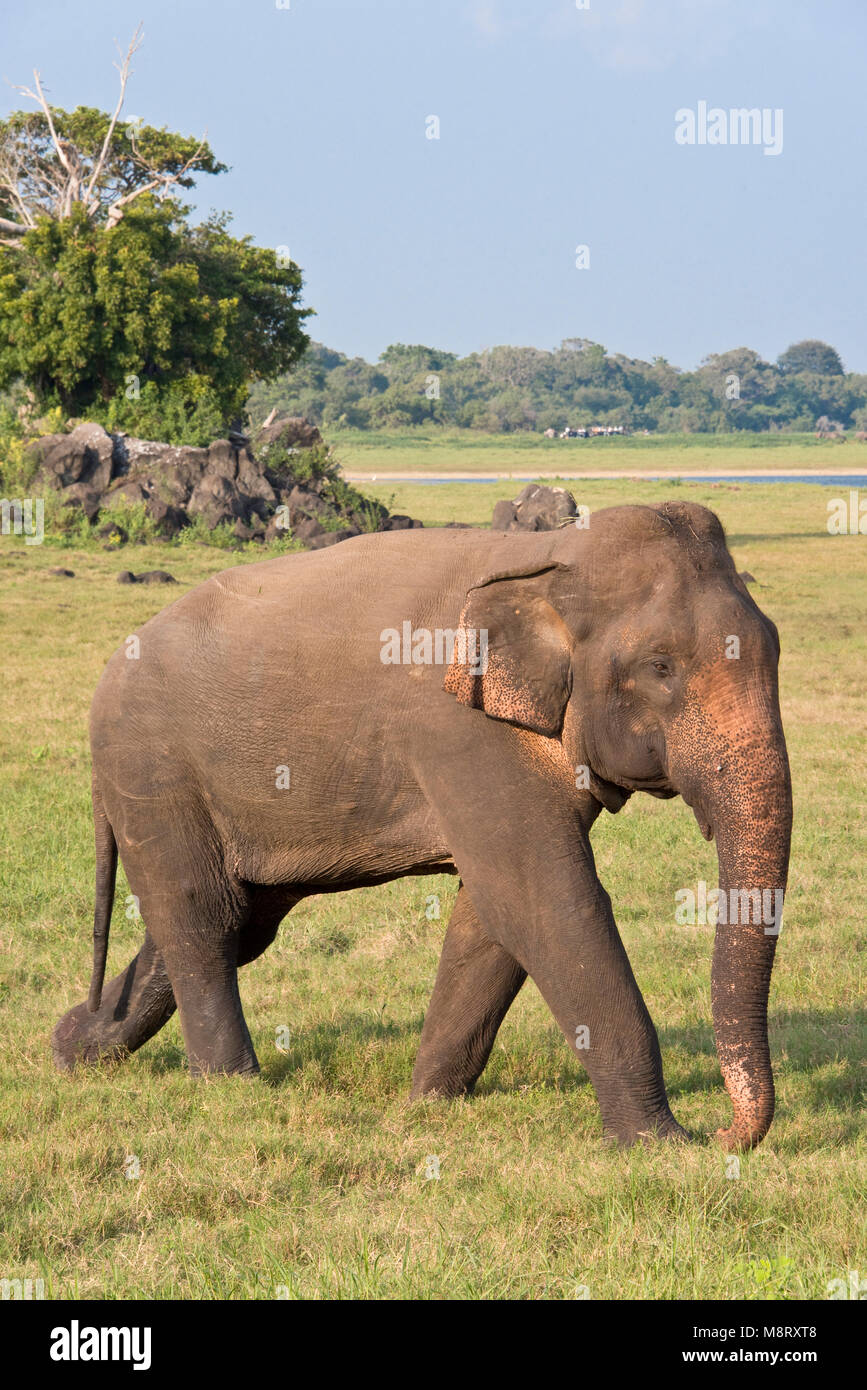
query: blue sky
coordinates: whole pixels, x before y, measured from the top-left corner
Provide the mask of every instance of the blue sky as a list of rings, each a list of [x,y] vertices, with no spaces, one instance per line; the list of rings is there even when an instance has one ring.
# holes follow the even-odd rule
[[[153,124],[207,137],[231,173],[199,182],[196,207],[232,210],[235,231],[288,250],[304,270],[312,336],[342,351],[374,359],[391,341],[419,342],[464,353],[500,343],[553,348],[563,337],[586,337],[635,357],[663,356],[680,367],[693,368],[705,354],[747,344],[772,359],[792,341],[815,336],[836,345],[848,370],[867,371],[865,176],[867,4],[862,0],[592,0],[586,10],[567,0],[295,0],[284,10],[273,0],[50,0],[36,6],[9,6],[0,21],[0,99],[4,110],[29,105],[8,84],[29,83],[35,64],[56,104],[113,106],[116,90],[114,39],[125,45],[141,19],[146,39],[135,60],[125,111]],[[761,145],[678,145],[674,113],[699,104],[783,110],[783,151],[766,156]],[[589,246],[589,269],[576,269],[577,246]],[[439,139],[425,138],[429,116],[439,118]]]

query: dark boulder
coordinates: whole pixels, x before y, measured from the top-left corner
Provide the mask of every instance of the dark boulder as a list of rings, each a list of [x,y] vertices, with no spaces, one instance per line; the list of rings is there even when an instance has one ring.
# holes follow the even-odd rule
[[[311,517],[301,516],[290,528],[290,533],[293,538],[307,542],[320,538],[324,534],[338,534],[334,533],[326,533],[325,529],[319,521]]]
[[[149,441],[127,440],[130,463],[126,472],[136,477],[146,476],[154,487],[167,502],[180,507],[186,506],[195,488],[209,468],[209,450],[203,448],[156,445]]]
[[[268,452],[277,445],[281,448],[303,450],[315,447],[323,442],[319,429],[302,417],[291,417],[273,412],[253,436],[253,446],[255,454],[267,461]]]
[[[284,523],[282,514],[278,514],[268,520],[263,535],[263,540],[268,543],[276,539],[283,539],[292,536],[292,531]]]
[[[64,489],[63,505],[81,508],[90,523],[94,521],[99,513],[101,505],[101,494],[99,490],[88,483],[75,483]]]
[[[344,540],[352,538],[359,531],[346,528],[345,530],[326,532],[313,538],[308,547],[312,550],[320,550],[331,546]]]
[[[186,512],[181,508],[165,501],[158,494],[154,493],[147,498],[146,510],[155,523],[156,529],[159,535],[167,539],[171,539],[190,523]]]
[[[112,437],[99,424],[85,423],[79,425],[68,434],[48,436],[29,446],[29,452],[39,461],[39,475],[49,487],[62,488],[84,483],[99,492],[108,486],[112,476],[114,443]]]
[[[129,479],[119,482],[103,493],[101,500],[101,509],[111,509],[118,506],[133,505],[147,502],[151,494],[150,484],[136,479]]]
[[[301,517],[312,517],[328,513],[329,509],[328,504],[318,493],[308,487],[300,485],[296,485],[283,495],[285,504],[289,506],[290,525],[294,526]]]
[[[240,520],[236,520],[233,530],[233,535],[240,541],[260,540],[264,539],[265,528],[264,524],[257,516],[253,515],[249,524]]]
[[[178,581],[166,571],[158,570],[143,572],[137,576],[132,572],[127,570],[119,573],[116,582],[124,584],[173,584]]]
[[[223,475],[207,473],[201,480],[195,489],[188,503],[188,510],[191,515],[201,515],[209,529],[213,530],[223,522],[233,522],[237,519],[245,520],[249,510],[235,482]]]
[[[506,500],[496,502],[491,522],[491,529],[504,532],[517,529],[518,513],[514,502]]]
[[[404,530],[421,528],[423,523],[408,516],[401,514],[393,514],[382,519],[377,528],[380,532]]]

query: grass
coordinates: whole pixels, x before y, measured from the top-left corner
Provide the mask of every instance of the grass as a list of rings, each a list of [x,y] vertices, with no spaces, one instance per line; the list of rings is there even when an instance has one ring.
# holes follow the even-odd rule
[[[778,1087],[778,1114],[769,1136],[733,1178],[713,1142],[617,1153],[602,1145],[595,1095],[531,983],[510,1011],[473,1100],[408,1103],[409,1076],[456,881],[423,878],[307,901],[291,914],[270,951],[242,973],[242,995],[263,1071],[260,1081],[188,1078],[176,1018],[129,1062],[109,1072],[61,1076],[52,1069],[47,1038],[57,1016],[87,993],[93,878],[86,717],[92,691],[107,656],[125,636],[190,585],[249,556],[191,545],[126,547],[119,553],[0,540],[0,601],[3,623],[0,980],[0,1165],[0,1278],[44,1278],[48,1297],[535,1299],[707,1298],[824,1299],[830,1281],[867,1268],[864,1234],[865,1143],[859,1106],[867,1048],[864,1020],[864,728],[867,715],[867,539],[826,534],[828,487],[680,484],[674,495],[709,502],[725,522],[738,566],[756,575],[755,595],[781,628],[783,705],[793,769],[796,809],[791,888],[771,997],[771,1044]],[[714,1055],[708,1000],[712,928],[674,925],[674,887],[714,878],[715,857],[683,803],[637,798],[594,828],[594,850],[639,982],[660,1033],[670,1099],[679,1121],[704,1137],[730,1115]],[[495,499],[516,491],[506,485],[388,486],[378,494],[427,521],[487,521]],[[672,495],[671,483],[603,481],[581,484],[579,499],[592,507]],[[109,969],[121,969],[138,947],[141,928],[127,918],[120,881],[112,929]],[[114,582],[121,569],[167,568],[180,582],[175,589],[124,587]],[[76,572],[73,580],[47,573],[58,564]],[[427,920],[434,894],[442,915]]]
[[[349,474],[372,471],[384,478],[393,473],[420,473],[434,476],[451,472],[480,476],[495,474],[531,476],[536,472],[588,472],[678,471],[714,474],[763,470],[785,473],[795,470],[835,471],[839,469],[859,469],[867,473],[867,443],[848,438],[844,446],[809,435],[766,434],[649,436],[645,437],[550,440],[539,434],[487,435],[471,431],[419,430],[412,432],[329,431],[329,442],[334,444],[343,466]]]

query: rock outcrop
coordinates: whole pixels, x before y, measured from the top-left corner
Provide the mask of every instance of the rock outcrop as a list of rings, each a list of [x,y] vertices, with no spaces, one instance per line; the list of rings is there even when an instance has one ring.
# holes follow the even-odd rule
[[[575,499],[565,488],[528,484],[514,501],[502,500],[495,505],[490,529],[504,532],[525,531],[544,531],[555,530],[578,515]]]
[[[228,523],[238,544],[249,540],[265,542],[288,533],[314,550],[370,530],[402,529],[422,525],[408,517],[390,514],[382,504],[363,497],[344,484],[316,426],[296,417],[272,417],[249,444],[242,435],[215,441],[206,448],[177,446],[108,433],[98,424],[80,423],[68,433],[45,436],[29,446],[42,482],[60,491],[68,505],[82,509],[89,522],[101,521],[100,533],[105,532],[115,544],[124,539],[123,510],[126,503],[141,503],[162,537],[171,538],[198,516],[209,530]]]

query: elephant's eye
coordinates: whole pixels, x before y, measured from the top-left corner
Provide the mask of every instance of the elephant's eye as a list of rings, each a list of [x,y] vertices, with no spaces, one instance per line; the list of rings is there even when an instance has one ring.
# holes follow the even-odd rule
[[[659,674],[663,676],[667,676],[671,675],[671,668],[668,663],[662,660],[655,660],[653,663],[653,669]]]

